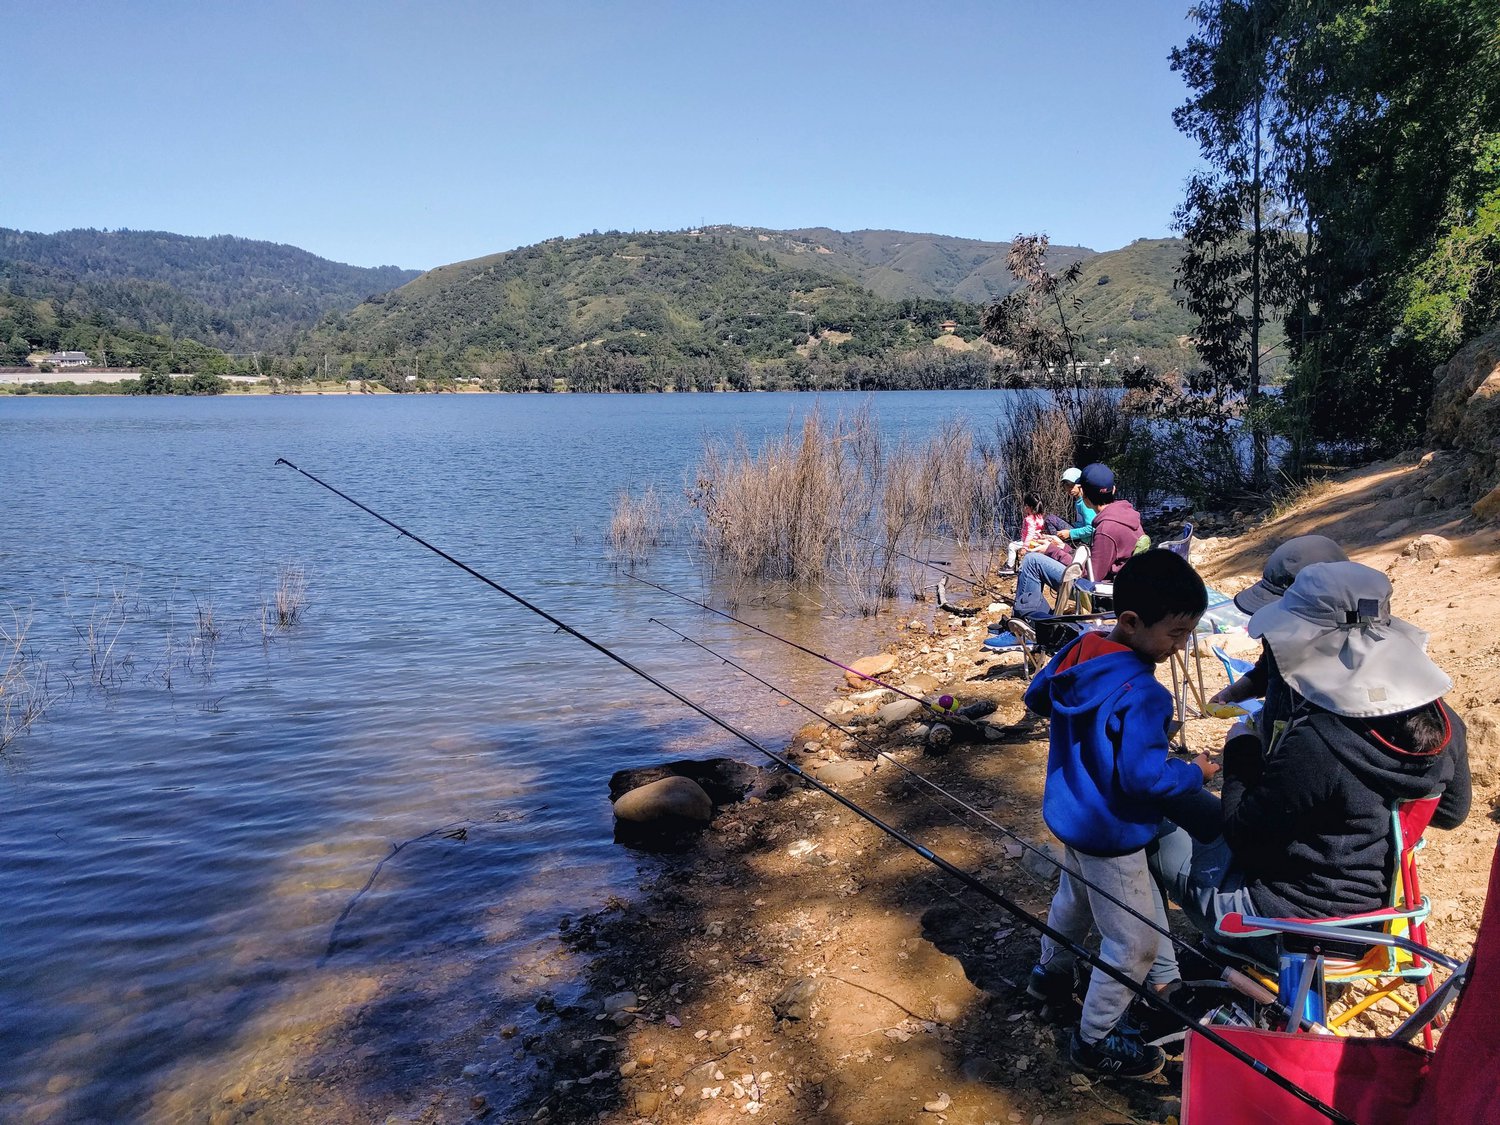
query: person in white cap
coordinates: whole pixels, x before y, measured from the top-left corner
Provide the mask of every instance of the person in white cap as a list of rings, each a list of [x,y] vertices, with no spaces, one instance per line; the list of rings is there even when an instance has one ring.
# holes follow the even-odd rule
[[[1292,695],[1290,717],[1267,751],[1256,734],[1232,729],[1224,749],[1221,840],[1195,845],[1181,828],[1160,840],[1152,865],[1165,890],[1205,930],[1231,911],[1278,917],[1341,916],[1387,906],[1393,862],[1389,810],[1394,801],[1441,795],[1433,826],[1453,829],[1467,817],[1472,799],[1464,724],[1442,699],[1453,683],[1425,654],[1427,634],[1390,615],[1391,582],[1380,572],[1353,562],[1328,562],[1303,567],[1283,596],[1253,614],[1249,633],[1264,639]]]

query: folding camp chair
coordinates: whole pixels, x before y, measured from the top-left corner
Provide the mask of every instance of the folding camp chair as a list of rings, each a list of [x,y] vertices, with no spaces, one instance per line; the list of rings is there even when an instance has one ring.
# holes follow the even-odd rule
[[[1461,965],[1430,949],[1418,947],[1423,960],[1454,968],[1451,974],[1388,1039],[1361,1038],[1221,1026],[1213,1030],[1256,1059],[1259,1067],[1275,1071],[1361,1125],[1434,1125],[1463,1122],[1467,1125],[1500,1125],[1500,1106],[1495,1075],[1500,1074],[1500,1038],[1493,1033],[1493,1013],[1500,1008],[1500,853],[1498,849],[1492,864],[1485,910],[1471,959]],[[1258,1072],[1189,1029],[1184,1053],[1182,1123],[1190,1125],[1324,1125],[1328,1117],[1272,1083]],[[1454,999],[1458,1001],[1434,1052],[1423,1051],[1406,1042]],[[1368,942],[1377,936],[1344,930],[1339,937]]]
[[[1255,664],[1228,655],[1223,649],[1211,645],[1210,650],[1223,666],[1230,684],[1232,684],[1253,670]],[[1258,716],[1264,705],[1264,700],[1253,699],[1242,701],[1234,705],[1250,717]]]
[[[1395,802],[1390,809],[1393,867],[1388,905],[1383,909],[1353,916],[1272,920],[1229,914],[1218,923],[1217,936],[1228,940],[1219,943],[1232,951],[1234,939],[1279,935],[1282,956],[1278,965],[1261,967],[1276,972],[1281,993],[1300,986],[1310,999],[1298,1007],[1307,1017],[1338,1030],[1375,1005],[1387,999],[1409,1016],[1431,993],[1432,964],[1399,942],[1426,944],[1425,922],[1432,907],[1421,891],[1415,855],[1424,845],[1423,835],[1440,801],[1439,795],[1419,799]],[[1359,998],[1330,1015],[1315,984],[1348,984],[1367,981],[1372,987]],[[1342,935],[1360,927],[1399,941],[1392,943],[1362,936],[1352,945]],[[1415,1004],[1400,993],[1405,984],[1413,984],[1417,998]],[[1431,1048],[1431,1027],[1422,1029],[1427,1046]]]

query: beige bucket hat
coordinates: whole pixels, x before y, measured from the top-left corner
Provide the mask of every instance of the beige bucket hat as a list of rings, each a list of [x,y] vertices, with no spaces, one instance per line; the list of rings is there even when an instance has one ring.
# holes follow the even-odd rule
[[[1351,561],[1312,564],[1300,570],[1283,597],[1252,615],[1247,631],[1268,643],[1285,680],[1304,699],[1338,715],[1356,718],[1373,718],[1412,710],[1441,698],[1452,688],[1452,680],[1425,655],[1428,634],[1390,614],[1391,583],[1381,572]]]

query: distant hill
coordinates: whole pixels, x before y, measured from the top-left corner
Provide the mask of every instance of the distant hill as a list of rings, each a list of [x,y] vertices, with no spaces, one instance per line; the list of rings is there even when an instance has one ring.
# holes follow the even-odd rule
[[[850,278],[879,296],[891,299],[913,298],[954,299],[985,305],[1015,289],[1016,283],[1004,265],[1010,242],[992,242],[948,236],[885,230],[842,232],[826,228],[774,231],[755,228],[709,228],[750,235],[769,244],[778,253],[792,255],[803,267]],[[1057,270],[1094,257],[1096,252],[1081,247],[1052,245],[1048,258]]]
[[[48,235],[0,228],[0,284],[13,296],[47,301],[76,318],[102,318],[118,329],[195,340],[228,350],[284,349],[292,337],[332,309],[351,307],[367,297],[397,287],[419,276],[419,272],[388,266],[364,268],[332,262],[295,247],[228,236],[194,237],[151,231],[78,229]]]
[[[330,262],[293,247],[232,237],[196,238],[158,232],[76,230],[48,236],[0,229],[0,361],[19,362],[30,352],[77,348],[128,363],[180,365],[191,341],[233,353],[259,352],[234,365],[300,379],[324,372],[406,388],[418,379],[478,378],[503,387],[638,389],[653,386],[900,386],[987,385],[1002,357],[978,336],[981,309],[1016,286],[1004,265],[1010,243],[895,231],[774,230],[719,225],[696,231],[595,234],[540,243],[419,273],[388,267],[365,269]],[[1050,248],[1055,271],[1078,261],[1084,273],[1070,317],[1081,336],[1084,358],[1143,353],[1156,362],[1176,364],[1193,325],[1174,298],[1172,284],[1180,242],[1145,239],[1106,254],[1071,245]]]
[[[396,291],[372,297],[351,312],[330,314],[301,345],[301,352],[390,360],[421,351],[430,370],[453,369],[503,353],[537,357],[598,353],[664,361],[706,361],[719,368],[773,361],[794,363],[823,347],[846,359],[918,347],[942,335],[941,323],[953,318],[967,336],[977,335],[978,309],[959,301],[887,301],[834,271],[803,268],[752,235],[715,230],[700,233],[609,233],[562,239],[436,269]]]
[[[382,378],[423,369],[431,376],[490,376],[497,362],[513,372],[526,359],[544,362],[569,382],[586,357],[597,368],[608,357],[629,357],[661,367],[697,362],[722,373],[747,364],[800,374],[804,366],[868,361],[926,350],[935,366],[963,366],[965,378],[993,361],[977,332],[982,304],[955,295],[983,289],[985,303],[1015,287],[1003,263],[1009,244],[897,232],[776,231],[718,225],[690,232],[594,234],[549,242],[435,269],[398,290],[372,297],[349,313],[332,313],[298,345],[305,358],[332,356]],[[1180,244],[1154,239],[1103,254],[1075,247],[1053,248],[1053,268],[1085,264],[1073,323],[1082,330],[1085,354],[1098,358],[1115,349],[1176,351],[1192,324],[1172,297],[1172,279]]]

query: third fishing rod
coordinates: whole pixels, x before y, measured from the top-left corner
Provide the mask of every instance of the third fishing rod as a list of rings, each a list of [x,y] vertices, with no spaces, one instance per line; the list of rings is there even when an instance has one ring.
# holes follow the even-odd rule
[[[1024,849],[1061,871],[1065,865],[1054,855],[1033,843],[944,787],[842,724],[827,718],[815,708],[727,656],[653,616],[647,621],[658,625],[763,686],[852,739],[858,746],[890,763],[921,786],[938,794]],[[1070,870],[1070,878],[1108,901],[1166,939],[1178,949],[1201,958],[1220,969],[1223,984],[1257,1001],[1278,1021],[1291,1014],[1262,986],[1249,977],[1234,963],[1211,946],[1198,947],[1134,908],[1110,892],[1087,880],[1080,872]],[[958,823],[973,827],[955,812],[934,801]],[[1302,1020],[1303,1025],[1313,1028],[1312,1021]]]
[[[1034,916],[1019,904],[816,778],[713,712],[579,630],[304,469],[281,457],[275,464],[284,465],[361,510],[570,635],[635,674],[782,767],[997,906],[1022,923],[1042,933],[1085,963],[1186,1024],[1193,1024],[1193,1017],[1172,1001],[1145,988],[1111,964]],[[1251,1055],[1207,1025],[1197,1025],[1193,1031],[1337,1125],[1359,1125],[1355,1121]]]

